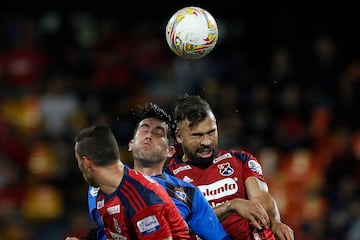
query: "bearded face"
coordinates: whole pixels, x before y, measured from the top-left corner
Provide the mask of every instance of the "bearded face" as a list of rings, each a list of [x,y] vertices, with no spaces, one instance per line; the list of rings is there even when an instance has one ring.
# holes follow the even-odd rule
[[[184,160],[193,162],[196,165],[202,167],[207,167],[211,163],[215,156],[218,142],[218,135],[216,121],[214,114],[209,114],[204,120],[195,125],[191,126],[189,120],[182,121],[178,126],[177,141],[182,144],[183,149],[184,153]]]

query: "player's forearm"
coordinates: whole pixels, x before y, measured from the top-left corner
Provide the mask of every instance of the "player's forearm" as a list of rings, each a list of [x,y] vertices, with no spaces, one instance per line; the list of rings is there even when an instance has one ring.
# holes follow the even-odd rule
[[[270,224],[272,225],[273,223],[280,222],[280,212],[277,205],[276,201],[271,195],[269,192],[263,192],[262,196],[257,199],[252,199],[261,203],[265,209],[268,215],[270,220]]]
[[[230,207],[230,201],[228,201],[223,204],[217,206],[213,208],[214,211],[220,221],[224,220],[227,217],[232,213],[232,211]]]
[[[269,201],[269,208],[267,210],[270,220],[271,224],[275,223],[276,222],[281,222],[280,212],[278,208],[276,200],[269,194],[269,198],[271,198],[267,201]]]

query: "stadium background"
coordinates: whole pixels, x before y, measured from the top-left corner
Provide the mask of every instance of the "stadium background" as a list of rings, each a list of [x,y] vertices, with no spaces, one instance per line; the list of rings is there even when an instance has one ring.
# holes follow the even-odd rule
[[[34,2],[5,1],[0,11],[0,230],[0,239],[63,239],[67,236],[83,234],[92,224],[88,219],[86,201],[87,186],[78,170],[73,154],[73,137],[81,128],[96,122],[103,122],[112,126],[120,143],[123,161],[130,162],[130,157],[126,149],[133,125],[130,111],[146,101],[151,100],[169,109],[176,96],[185,92],[201,95],[211,103],[219,120],[220,147],[245,149],[253,152],[263,163],[265,177],[272,193],[278,201],[283,221],[295,229],[296,239],[360,239],[359,171],[360,151],[359,110],[357,105],[360,101],[360,77],[358,20],[355,5],[349,2],[335,3],[329,2],[280,4],[211,2],[206,1],[157,4],[150,2],[121,2],[93,3],[78,1],[73,4],[55,3],[44,5]],[[189,61],[178,58],[167,47],[164,34],[166,22],[177,9],[190,4],[205,8],[217,19],[221,37],[213,52],[204,59]]]

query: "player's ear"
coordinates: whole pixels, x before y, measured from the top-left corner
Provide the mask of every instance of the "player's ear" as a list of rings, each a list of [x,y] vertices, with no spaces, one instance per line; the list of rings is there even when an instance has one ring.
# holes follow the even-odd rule
[[[83,161],[85,169],[87,169],[91,168],[92,162],[91,164],[91,160],[86,156],[84,155],[82,156],[81,157],[81,158]]]
[[[135,140],[131,139],[128,144],[128,151],[132,151],[132,149],[134,141]]]
[[[178,143],[182,143],[180,136],[180,135],[178,132],[176,135],[176,140]]]
[[[169,146],[167,152],[166,157],[168,158],[172,158],[176,152],[176,150],[174,146]]]

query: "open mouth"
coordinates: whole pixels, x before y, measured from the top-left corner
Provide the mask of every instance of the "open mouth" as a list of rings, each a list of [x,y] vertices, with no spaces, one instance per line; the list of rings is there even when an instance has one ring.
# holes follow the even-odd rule
[[[198,157],[203,158],[208,158],[212,156],[213,151],[208,149],[209,150],[204,150],[197,152]]]

